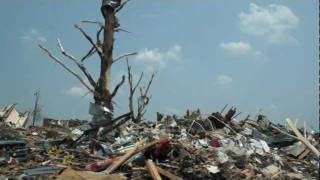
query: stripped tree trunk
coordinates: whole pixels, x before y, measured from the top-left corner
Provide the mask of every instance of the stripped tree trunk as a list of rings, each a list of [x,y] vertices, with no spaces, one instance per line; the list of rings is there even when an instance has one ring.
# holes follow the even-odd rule
[[[112,98],[110,92],[111,68],[112,63],[113,61],[112,57],[113,53],[113,45],[114,39],[113,41],[115,22],[115,13],[113,8],[108,6],[102,8],[102,13],[105,20],[104,31],[104,35],[102,47],[102,53],[100,71],[100,75],[97,86],[95,90],[101,95],[101,97],[97,96],[94,97],[96,105],[97,104],[102,105],[106,107],[112,111],[113,110],[112,105]],[[102,6],[104,5],[104,1],[102,1]]]

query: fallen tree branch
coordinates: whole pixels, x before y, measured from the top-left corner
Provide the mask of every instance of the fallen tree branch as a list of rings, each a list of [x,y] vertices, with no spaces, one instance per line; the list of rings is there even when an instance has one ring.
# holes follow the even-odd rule
[[[60,65],[65,69],[79,80],[89,91],[96,95],[100,96],[100,94],[99,94],[95,91],[88,85],[86,83],[81,77],[68,67],[60,60],[56,57],[47,49],[41,45],[38,45],[41,49],[47,53],[50,58],[54,60],[54,61]]]
[[[114,63],[124,58],[130,56],[139,54],[136,52],[132,52],[134,53],[127,53],[120,56],[114,59],[112,63]]]
[[[111,95],[111,98],[113,98],[116,94],[118,90],[123,84],[125,81],[125,77],[123,74],[121,82],[118,83],[113,91]]]
[[[87,78],[90,84],[94,87],[96,87],[96,83],[93,79],[89,72],[87,70],[82,63],[73,56],[65,51],[63,46],[59,38],[57,38],[57,40],[58,46],[63,55],[67,57],[73,61],[79,68]]]

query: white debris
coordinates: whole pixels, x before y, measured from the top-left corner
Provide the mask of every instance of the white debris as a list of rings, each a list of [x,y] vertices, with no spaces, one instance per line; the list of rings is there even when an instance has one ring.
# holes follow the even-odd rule
[[[219,166],[216,166],[210,165],[206,167],[209,172],[215,174],[220,172],[219,168],[217,167]]]

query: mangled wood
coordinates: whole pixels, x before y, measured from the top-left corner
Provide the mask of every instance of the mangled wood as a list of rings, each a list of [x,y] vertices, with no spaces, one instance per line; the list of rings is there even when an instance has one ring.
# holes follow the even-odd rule
[[[93,172],[87,171],[77,171],[70,168],[68,168],[62,172],[57,178],[57,180],[124,180],[126,179],[123,175],[119,174],[112,174],[108,175],[102,174],[98,174]]]
[[[310,153],[312,151],[309,149],[305,149],[303,153],[299,155],[298,159],[302,159]],[[316,146],[320,143],[317,141],[313,143],[313,146]]]
[[[292,130],[300,141],[308,147],[315,155],[319,157],[319,155],[320,155],[318,150],[303,136],[297,128],[288,117],[286,120],[288,125]]]
[[[109,174],[116,170],[119,167],[126,161],[131,157],[137,153],[149,147],[150,147],[150,143],[147,144],[142,146],[143,147],[138,147],[145,143],[145,140],[140,140],[142,141],[137,142],[135,146],[127,151],[123,156],[122,156],[115,162],[105,170],[104,169],[103,173]]]
[[[160,180],[162,179],[158,171],[156,166],[152,160],[150,159],[146,161],[146,166],[148,171],[153,179],[154,180]]]
[[[146,140],[142,140],[138,142],[137,142],[135,146],[132,148],[127,150],[125,154],[122,156],[115,162],[104,171],[102,172],[108,174],[110,174],[111,173],[121,166],[126,161],[131,157],[140,152],[158,143],[159,141],[160,140],[156,140],[145,144]]]
[[[116,161],[112,164],[105,170],[104,169],[103,173],[108,174],[112,173],[115,170],[119,167],[127,160],[132,156],[134,155],[138,147],[139,143],[140,143],[142,142],[138,142],[133,148],[127,151],[125,155],[122,156]]]

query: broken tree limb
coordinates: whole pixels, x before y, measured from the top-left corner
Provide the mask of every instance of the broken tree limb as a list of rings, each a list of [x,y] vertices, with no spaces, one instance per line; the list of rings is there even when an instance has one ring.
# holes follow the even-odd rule
[[[318,158],[319,156],[320,155],[318,150],[303,136],[297,128],[288,117],[286,120],[286,121],[291,130],[292,130],[302,143],[306,145]]]
[[[91,75],[80,61],[72,55],[66,52],[59,38],[57,38],[57,43],[60,50],[63,55],[67,57],[75,63],[87,78],[90,84],[94,87],[96,87],[96,83],[93,79]]]
[[[151,159],[149,159],[146,161],[146,165],[147,169],[149,172],[153,180],[160,180],[162,179],[157,169],[157,167]]]
[[[127,53],[120,56],[114,59],[112,63],[114,63],[124,58],[130,56],[139,54],[136,52],[132,52],[134,53]]]
[[[56,57],[47,49],[41,45],[39,45],[40,48],[47,53],[50,58],[54,60],[54,61],[60,65],[65,69],[79,80],[89,91],[96,95],[101,96],[96,92],[88,85],[86,83],[81,77],[68,67],[60,60]]]
[[[118,83],[115,88],[111,94],[111,98],[113,98],[116,94],[118,90],[123,84],[125,81],[125,77],[123,74],[121,82]]]
[[[98,54],[100,57],[101,59],[103,56],[103,54],[97,45],[93,40],[82,28],[75,24],[74,27],[79,30],[90,43],[96,50]]]

